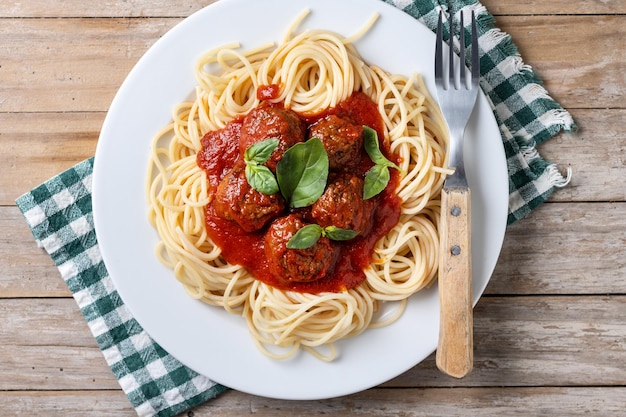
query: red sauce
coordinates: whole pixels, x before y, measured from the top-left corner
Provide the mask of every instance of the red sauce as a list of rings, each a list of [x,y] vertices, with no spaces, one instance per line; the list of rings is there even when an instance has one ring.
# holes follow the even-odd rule
[[[197,165],[207,173],[208,180],[212,189],[216,189],[223,177],[231,170],[235,163],[241,156],[239,149],[239,138],[242,122],[242,118],[234,120],[227,124],[225,128],[217,131],[210,131],[205,134],[201,141],[202,148],[197,155]]]
[[[274,84],[267,85],[261,86],[257,89],[257,99],[262,100],[270,100],[274,99],[278,97],[280,92],[280,85]]]
[[[206,208],[206,224],[208,233],[213,242],[221,248],[223,258],[230,263],[244,266],[255,278],[280,289],[311,293],[343,291],[360,285],[366,277],[363,271],[372,261],[373,248],[378,240],[388,234],[399,220],[401,199],[394,193],[400,179],[396,170],[391,170],[392,178],[386,189],[374,198],[377,204],[373,214],[372,228],[351,240],[343,242],[334,242],[338,247],[337,260],[325,278],[309,283],[285,282],[278,279],[271,274],[265,259],[264,244],[265,228],[253,233],[244,232],[236,223],[223,219],[216,214],[211,203]],[[218,132],[209,132],[202,140],[203,149],[197,155],[198,165],[207,172],[208,179],[213,190],[240,156],[238,144],[241,120],[237,119]],[[383,138],[383,122],[376,105],[366,96],[358,92],[335,107],[314,115],[300,115],[308,125],[329,114],[351,117],[355,123],[369,126],[377,131],[379,138]],[[357,174],[363,175],[373,164],[365,153]],[[388,159],[398,162],[396,158],[389,153],[387,144],[381,143],[381,149]]]

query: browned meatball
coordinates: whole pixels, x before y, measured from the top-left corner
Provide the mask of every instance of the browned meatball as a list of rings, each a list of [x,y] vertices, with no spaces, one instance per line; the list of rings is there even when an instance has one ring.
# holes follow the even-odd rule
[[[217,189],[214,200],[214,208],[217,214],[222,218],[236,222],[244,231],[249,232],[258,230],[284,210],[285,204],[283,197],[279,193],[272,195],[268,195],[258,192],[250,186],[245,176],[245,165],[242,163],[236,165],[222,180]]]
[[[196,158],[198,166],[205,171],[212,189],[215,190],[224,176],[231,170],[233,165],[241,157],[237,146],[241,127],[241,123],[235,122],[230,122],[223,128],[216,131],[208,131],[201,140],[202,147],[198,152]]]
[[[304,124],[296,113],[290,110],[278,107],[271,107],[258,107],[250,111],[244,118],[241,130],[240,141],[240,149],[242,156],[246,149],[253,144],[266,139],[277,138],[279,143],[271,158],[264,164],[275,173],[276,165],[286,150],[295,144],[304,141],[306,134],[306,128]]]
[[[329,159],[329,168],[332,170],[345,170],[353,168],[358,164],[363,146],[363,127],[359,125],[354,124],[347,119],[339,117],[335,115],[329,115],[318,121],[310,127],[309,138],[317,137],[323,144]]]
[[[319,225],[323,227],[334,226],[344,229],[354,230],[360,232],[364,232],[369,228],[373,209],[373,203],[369,200],[363,200],[363,180],[356,176],[345,173],[332,176],[323,194],[313,205],[311,211],[311,215]]]
[[[288,215],[274,221],[270,226],[265,237],[265,252],[271,273],[281,280],[295,282],[310,282],[323,278],[334,261],[334,250],[328,238],[322,237],[312,246],[306,249],[287,249],[287,244],[291,238],[298,230],[306,225],[300,218],[294,215]]]

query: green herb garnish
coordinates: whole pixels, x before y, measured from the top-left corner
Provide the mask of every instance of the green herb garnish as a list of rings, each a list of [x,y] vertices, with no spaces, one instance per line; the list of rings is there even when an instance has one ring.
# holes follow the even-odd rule
[[[280,190],[290,207],[295,208],[310,206],[323,194],[327,181],[329,169],[328,156],[321,141],[317,138],[312,138],[307,141],[296,144],[287,150],[277,165],[276,174]]]
[[[364,125],[364,146],[367,153],[375,164],[366,174],[364,181],[363,198],[366,200],[375,196],[384,190],[390,179],[390,175],[389,168],[401,169],[396,164],[388,160],[382,153],[379,147],[379,143],[376,131]]]
[[[314,245],[322,236],[327,237],[332,240],[341,241],[349,240],[357,236],[360,233],[357,231],[339,228],[335,226],[328,226],[324,228],[316,224],[310,224],[303,227],[296,232],[287,243],[287,248],[292,249],[306,249]]]
[[[269,159],[279,143],[279,139],[271,138],[256,143],[247,148],[244,153],[245,171],[246,178],[251,187],[259,192],[269,195],[275,194],[279,191],[279,187],[274,175],[268,167],[263,165]]]

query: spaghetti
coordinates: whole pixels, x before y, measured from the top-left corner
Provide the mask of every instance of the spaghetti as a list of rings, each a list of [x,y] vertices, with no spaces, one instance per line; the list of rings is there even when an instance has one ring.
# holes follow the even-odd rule
[[[359,56],[353,42],[365,33],[374,22],[375,17],[358,33],[348,38],[323,30],[307,30],[296,34],[296,28],[307,13],[303,13],[289,28],[285,37],[278,45],[266,45],[242,52],[235,43],[206,52],[198,61],[194,69],[197,82],[194,99],[181,103],[173,109],[173,121],[155,136],[149,167],[147,193],[149,204],[149,220],[161,238],[156,250],[159,260],[170,268],[191,297],[244,317],[259,349],[272,358],[288,358],[303,348],[324,361],[336,358],[335,341],[361,333],[365,329],[389,324],[401,315],[408,297],[430,284],[437,273],[439,196],[447,170],[447,129],[438,108],[430,97],[420,76],[390,75],[378,67],[367,65]],[[221,249],[207,235],[204,207],[214,198],[205,173],[196,163],[196,155],[201,148],[201,139],[206,132],[222,129],[235,118],[246,114],[259,105],[258,88],[277,84],[281,89],[272,100],[300,114],[312,114],[335,106],[355,92],[363,93],[376,103],[384,123],[384,139],[397,159],[402,173],[395,191],[402,201],[399,220],[389,233],[375,244],[372,264],[364,270],[364,283],[345,291],[314,294],[279,289],[257,280],[242,266],[230,264],[221,257]],[[381,318],[376,314],[383,302],[396,302],[397,307],[391,317]]]

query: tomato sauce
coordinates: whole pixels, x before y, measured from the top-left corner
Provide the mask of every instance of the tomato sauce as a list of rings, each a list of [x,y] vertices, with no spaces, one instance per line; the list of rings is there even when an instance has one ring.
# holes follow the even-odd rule
[[[245,232],[235,223],[224,219],[217,215],[211,203],[205,208],[207,232],[214,243],[222,249],[222,257],[230,263],[244,266],[253,277],[279,289],[310,293],[329,292],[340,292],[360,285],[365,279],[364,269],[371,264],[374,245],[391,230],[399,220],[401,200],[394,192],[399,182],[398,171],[391,169],[391,180],[384,191],[374,198],[376,203],[370,229],[350,241],[333,242],[338,248],[338,255],[334,264],[324,278],[311,282],[286,282],[275,277],[269,270],[264,251],[264,239],[266,228],[251,233]],[[203,149],[197,154],[197,163],[206,173],[212,190],[216,189],[219,182],[241,157],[238,144],[241,125],[241,119],[235,119],[224,128],[216,132],[209,132],[202,140]],[[377,131],[379,139],[383,137],[383,122],[376,105],[364,94],[356,93],[335,107],[316,114],[299,115],[309,125],[329,114],[351,117],[355,123],[368,126]],[[363,149],[362,165],[357,168],[357,174],[363,176],[373,164]],[[381,141],[380,148],[388,159],[398,163],[397,158],[390,154],[387,144]],[[311,208],[296,209],[299,213]]]
[[[277,98],[279,95],[280,89],[280,85],[276,84],[271,84],[269,85],[260,86],[257,90],[257,99],[262,100],[271,100]]]
[[[238,118],[228,123],[226,127],[220,130],[207,132],[201,141],[202,148],[198,153],[196,158],[198,166],[206,172],[211,189],[216,189],[222,179],[232,168],[237,160],[241,158],[239,147],[239,138],[242,122],[242,118]]]

